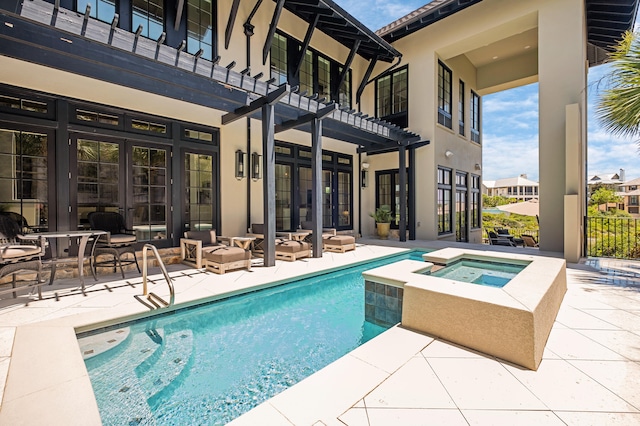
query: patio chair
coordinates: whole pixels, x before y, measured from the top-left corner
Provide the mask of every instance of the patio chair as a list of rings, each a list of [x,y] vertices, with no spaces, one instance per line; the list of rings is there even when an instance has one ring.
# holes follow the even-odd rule
[[[516,245],[509,237],[502,235],[498,235],[496,232],[492,231],[487,231],[489,238],[490,245],[494,245],[509,246],[515,247]]]
[[[219,240],[216,234],[216,230],[193,231],[186,231],[183,238],[180,239],[181,258],[183,263],[189,264],[195,266],[196,269],[201,269],[203,266],[203,253],[211,249],[224,245]]]
[[[1,294],[12,292],[15,299],[16,296],[16,273],[23,271],[29,271],[37,273],[35,283],[29,285],[26,287],[37,287],[39,299],[43,299],[40,286],[46,282],[41,281],[41,275],[42,267],[41,258],[45,249],[45,240],[43,236],[39,238],[36,245],[27,243],[21,245],[21,228],[19,224],[6,215],[0,215],[0,279],[10,274],[12,275],[12,288],[0,291]]]
[[[539,247],[539,245],[537,241],[536,241],[534,237],[529,235],[523,234],[521,237],[524,243],[524,246],[527,247]]]
[[[133,230],[126,229],[125,221],[122,215],[116,212],[92,212],[88,214],[88,218],[91,229],[106,231],[107,235],[101,235],[98,240],[95,248],[91,264],[93,273],[95,274],[97,267],[113,267],[113,272],[116,273],[116,265],[120,269],[123,279],[125,278],[124,270],[122,265],[135,264],[139,272],[141,272],[134,249],[133,244],[137,242],[137,238]],[[113,257],[113,259],[105,260],[98,262],[97,258],[104,255]],[[122,257],[128,253],[132,254],[133,259],[123,259]]]
[[[278,259],[288,261],[294,261],[298,259],[309,257],[311,256],[310,244],[305,241],[296,241],[277,238],[275,246],[275,258]]]
[[[312,242],[313,230],[312,232],[313,225],[311,221],[301,221],[301,227],[300,231],[310,233],[303,240],[311,244]],[[337,230],[334,228],[322,228],[322,237],[323,239],[328,237],[337,235]]]
[[[264,255],[264,224],[251,224],[251,227],[249,228],[246,237],[254,237],[255,239],[252,244],[251,250],[254,254],[259,255]]]

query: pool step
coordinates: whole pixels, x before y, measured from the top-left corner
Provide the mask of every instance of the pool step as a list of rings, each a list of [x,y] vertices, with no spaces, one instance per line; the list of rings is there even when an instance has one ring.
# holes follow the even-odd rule
[[[126,409],[116,410],[108,409],[100,411],[103,424],[137,424],[140,420],[153,418],[153,414],[146,400],[146,394],[139,384],[137,377],[133,373],[137,365],[152,357],[163,349],[157,342],[158,338],[163,339],[163,331],[160,330],[154,340],[146,334],[138,333],[130,334],[128,339],[117,348],[121,350],[119,354],[97,369],[91,369],[92,384],[96,392],[106,395],[111,407],[126,407]]]
[[[191,330],[179,330],[181,331],[166,335],[162,342],[160,350],[137,367],[135,371],[141,389],[151,407],[155,406],[158,398],[168,396],[159,394],[169,387],[184,371],[193,353],[193,334]]]

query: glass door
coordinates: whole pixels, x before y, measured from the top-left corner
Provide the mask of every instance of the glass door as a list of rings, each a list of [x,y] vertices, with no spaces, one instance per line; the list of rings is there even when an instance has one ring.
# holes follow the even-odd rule
[[[468,242],[467,230],[466,221],[467,210],[466,201],[466,191],[458,190],[456,192],[456,241],[461,242]]]
[[[185,210],[185,217],[184,230],[206,230],[215,229],[216,217],[214,186],[214,155],[208,154],[186,152],[184,155],[184,173],[186,185]]]
[[[276,194],[276,231],[289,231],[293,230],[292,225],[291,207],[292,205],[292,166],[289,164],[275,164],[275,180],[276,186],[275,190]]]
[[[87,215],[94,211],[113,211],[122,214],[128,227],[135,231],[138,242],[165,240],[169,238],[169,214],[171,202],[169,194],[169,165],[170,151],[165,147],[148,145],[131,141],[79,136],[72,137],[72,154],[77,166],[76,180],[71,185],[76,187],[75,213],[74,218],[79,229],[89,227]]]
[[[128,153],[131,157],[129,174],[132,178],[126,180],[132,187],[127,189],[127,193],[131,198],[128,211],[138,241],[164,240],[168,239],[169,233],[168,221],[170,201],[168,181],[169,171],[168,173],[170,153],[167,148],[129,144]]]

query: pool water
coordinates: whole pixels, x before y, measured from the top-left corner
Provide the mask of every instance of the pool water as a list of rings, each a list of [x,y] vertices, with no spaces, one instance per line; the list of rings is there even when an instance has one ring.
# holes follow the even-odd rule
[[[112,328],[102,334],[90,333],[79,337],[80,347],[86,346],[86,340],[102,339],[116,347],[85,360],[104,425],[152,425],[225,424],[339,358],[386,329],[364,321],[364,284],[361,273],[366,270],[403,259],[422,260],[423,251],[415,251],[335,272],[165,315]]]
[[[469,283],[492,287],[501,288],[526,267],[526,265],[512,264],[474,260],[465,260],[463,259],[429,274],[433,276]]]

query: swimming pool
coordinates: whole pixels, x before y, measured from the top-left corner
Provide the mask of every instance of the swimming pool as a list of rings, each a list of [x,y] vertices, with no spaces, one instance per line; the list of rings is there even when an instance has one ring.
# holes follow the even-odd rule
[[[92,333],[78,337],[82,348],[92,344],[98,349],[102,338],[111,349],[93,356],[93,351],[85,361],[104,424],[222,424],[228,422],[344,355],[386,329],[364,321],[364,286],[361,272],[370,268],[408,258],[421,260],[422,251],[399,255],[331,273],[189,309],[110,329],[102,334]]]

